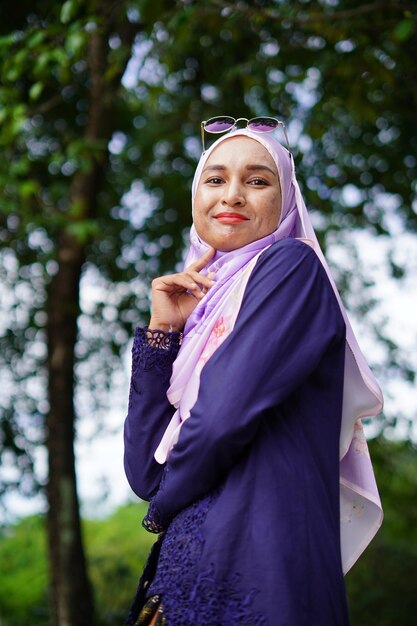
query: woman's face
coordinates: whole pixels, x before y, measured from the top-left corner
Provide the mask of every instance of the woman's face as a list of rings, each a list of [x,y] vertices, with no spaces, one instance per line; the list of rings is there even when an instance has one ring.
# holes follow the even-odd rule
[[[266,149],[257,141],[247,137],[240,136],[225,140],[215,149],[208,159],[203,169],[197,189],[194,205],[194,224],[200,238],[217,250],[228,251],[237,249],[266,236],[276,230],[279,220],[281,208],[281,192],[277,169],[274,161]]]

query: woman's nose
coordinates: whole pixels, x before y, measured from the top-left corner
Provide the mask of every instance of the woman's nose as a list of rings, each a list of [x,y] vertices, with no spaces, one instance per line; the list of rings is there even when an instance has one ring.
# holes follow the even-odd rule
[[[222,203],[231,206],[243,206],[246,202],[244,191],[240,185],[236,184],[230,184],[225,188]]]

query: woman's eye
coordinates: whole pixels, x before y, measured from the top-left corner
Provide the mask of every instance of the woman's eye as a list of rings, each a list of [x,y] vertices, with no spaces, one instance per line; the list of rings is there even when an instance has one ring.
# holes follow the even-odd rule
[[[205,182],[212,184],[219,184],[223,183],[223,180],[221,178],[217,177],[214,177],[209,179]]]
[[[269,184],[266,180],[259,178],[254,178],[256,179],[251,179],[249,182],[249,184],[257,186],[265,186]]]

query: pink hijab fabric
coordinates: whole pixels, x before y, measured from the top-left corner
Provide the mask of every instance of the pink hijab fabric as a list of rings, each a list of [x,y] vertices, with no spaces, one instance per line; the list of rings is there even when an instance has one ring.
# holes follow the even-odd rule
[[[218,145],[232,137],[243,136],[256,140],[269,152],[277,167],[281,187],[282,203],[280,218],[277,228],[272,234],[231,252],[217,252],[203,273],[215,272],[215,284],[198,304],[186,323],[182,345],[173,366],[173,371],[167,395],[169,400],[177,409],[155,453],[155,459],[162,464],[166,462],[173,447],[178,439],[183,422],[188,418],[198,396],[201,370],[206,362],[233,329],[242,301],[247,282],[260,254],[276,241],[288,237],[302,239],[314,249],[327,274],[339,304],[346,326],[346,348],[342,421],[340,439],[340,484],[341,548],[343,569],[346,574],[372,539],[382,522],[382,509],[362,424],[361,418],[374,416],[382,411],[383,401],[381,390],[361,352],[335,284],[313,229],[296,177],[293,156],[270,134],[255,133],[246,129],[239,129],[222,136],[201,156],[195,174],[192,189],[193,204],[202,171],[209,157]],[[199,238],[193,224],[190,233],[191,244],[185,262],[185,267],[203,255],[209,246]]]

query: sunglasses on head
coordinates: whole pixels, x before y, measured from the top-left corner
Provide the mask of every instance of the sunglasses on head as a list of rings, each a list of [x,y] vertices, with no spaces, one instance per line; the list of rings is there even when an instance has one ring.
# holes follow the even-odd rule
[[[205,131],[212,134],[217,134],[236,129],[238,122],[246,122],[246,126],[242,126],[243,128],[247,128],[255,132],[262,133],[271,132],[280,126],[282,127],[287,145],[288,151],[290,151],[289,142],[285,124],[281,121],[271,117],[258,117],[250,119],[244,118],[235,118],[228,116],[217,116],[201,122],[201,135],[203,147],[203,151],[205,151],[204,132]]]

